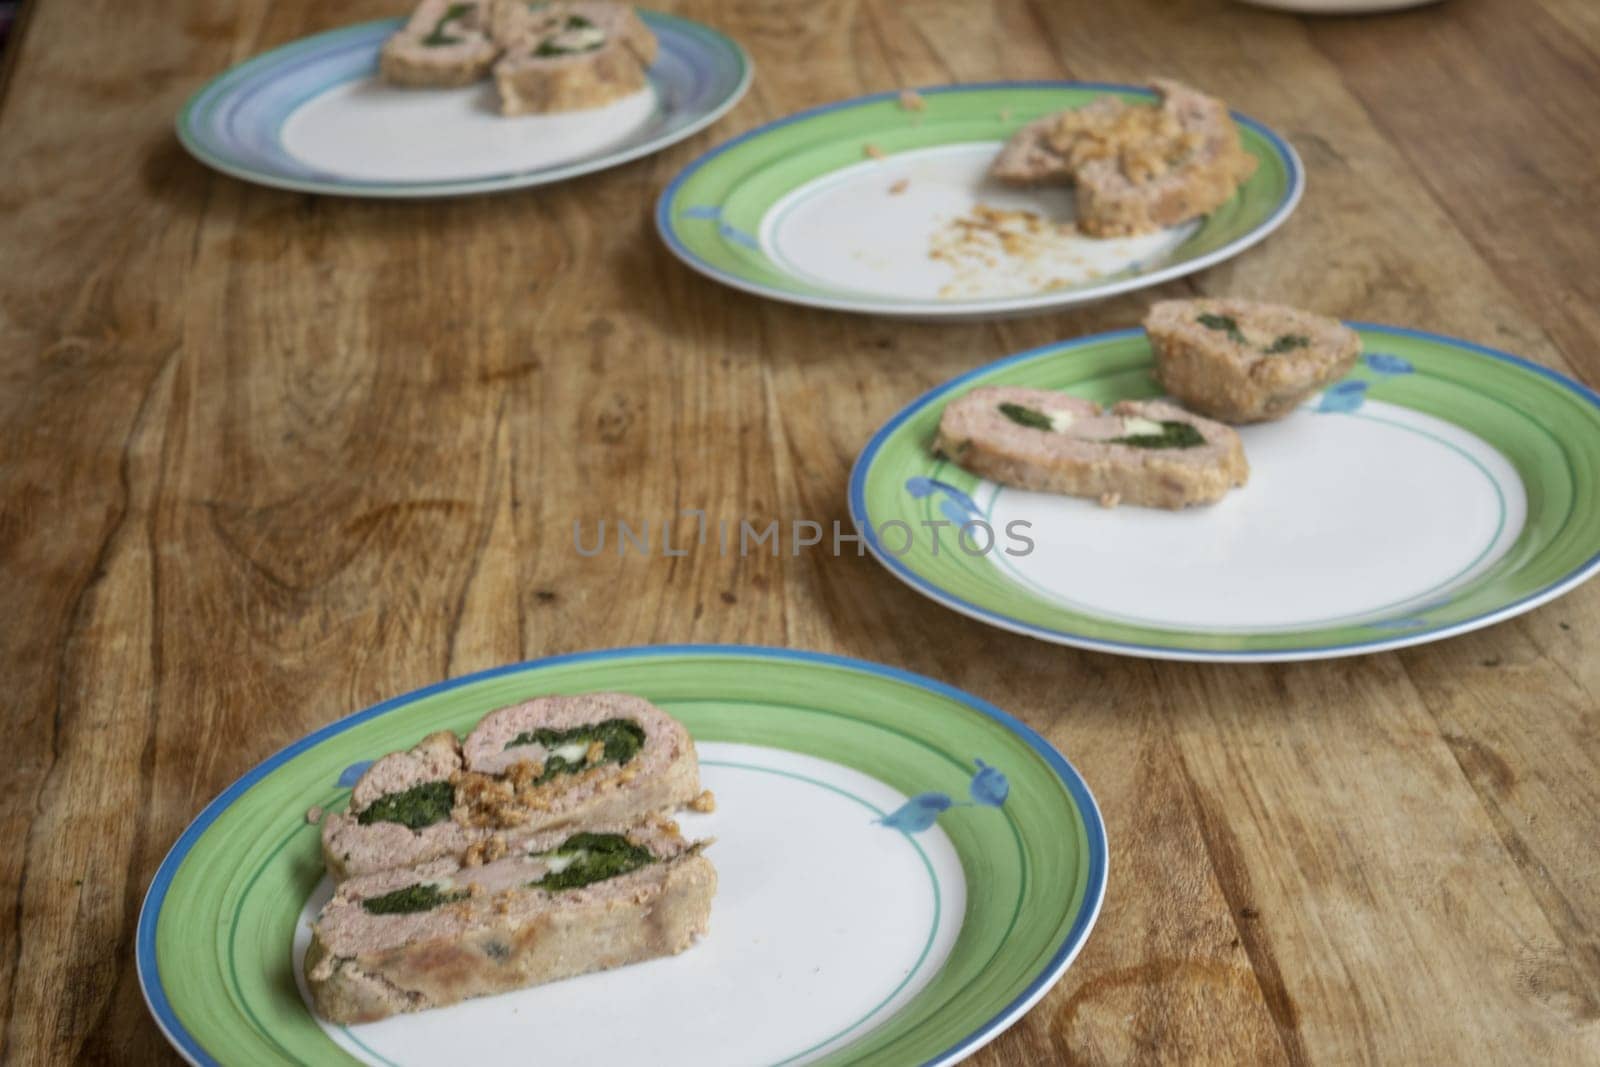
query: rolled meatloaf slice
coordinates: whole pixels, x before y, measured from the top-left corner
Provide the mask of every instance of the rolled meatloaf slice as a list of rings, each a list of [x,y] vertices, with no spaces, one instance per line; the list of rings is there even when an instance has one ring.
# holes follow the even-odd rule
[[[1143,322],[1155,356],[1155,375],[1166,391],[1193,410],[1230,423],[1247,423],[1281,418],[1303,403],[1310,394],[1340,379],[1352,369],[1362,350],[1358,334],[1335,319],[1286,306],[1235,299],[1168,300],[1154,304]]]
[[[717,873],[700,851],[710,842],[689,843],[670,821],[658,820],[636,825],[600,825],[581,831],[547,831],[525,840],[514,853],[482,865],[466,866],[447,860],[355,878],[343,883],[318,917],[305,961],[305,974],[315,1010],[327,1020],[344,1024],[366,1022],[681,952],[707,931]]]
[[[1174,81],[1159,78],[1151,83],[1160,97],[1155,106],[1127,102],[1117,97],[1102,97],[1083,107],[1034,121],[1016,133],[991,166],[991,176],[1012,184],[1069,183],[1075,186],[1078,228],[1091,236],[1108,237],[1149,233],[1210,213],[1229,199],[1258,166],[1255,157],[1245,151],[1225,102]]]
[[[380,51],[380,75],[388,83],[409,87],[453,87],[467,85],[486,77],[501,50],[490,35],[491,0],[422,0],[404,27],[387,40]]]
[[[495,14],[495,33],[505,51],[492,68],[504,115],[576,110],[601,106],[643,89],[647,85],[646,73],[657,53],[657,40],[630,6],[598,0],[588,0],[547,6],[522,4],[519,0],[505,0]]]
[[[322,841],[326,865],[335,880],[397,867],[409,867],[441,857],[491,859],[518,848],[523,839],[542,830],[599,821],[627,821],[684,807],[699,794],[698,764],[693,742],[682,725],[646,700],[626,694],[604,693],[539,698],[489,713],[461,744],[450,733],[432,735],[414,750],[381,758],[356,782],[349,811],[324,818]]]
[[[1250,471],[1238,435],[1232,429],[1162,401],[1121,401],[1105,412],[1093,402],[1047,390],[1007,386],[977,387],[944,407],[935,448],[976,475],[1019,488],[1093,498],[1108,506],[1120,503],[1171,509],[1217,502],[1233,487],[1245,485]]]

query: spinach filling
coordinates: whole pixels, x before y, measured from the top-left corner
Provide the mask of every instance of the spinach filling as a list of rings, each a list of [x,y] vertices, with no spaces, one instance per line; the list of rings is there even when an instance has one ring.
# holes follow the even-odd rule
[[[1204,313],[1197,316],[1197,322],[1210,329],[1225,333],[1235,343],[1246,345],[1248,341],[1239,328],[1236,320],[1229,316]],[[1272,355],[1281,354],[1309,346],[1311,342],[1307,336],[1298,334],[1284,334],[1279,336],[1269,345],[1259,348],[1262,353]]]
[[[420,882],[377,897],[369,898],[361,902],[362,906],[368,913],[376,915],[404,914],[426,911],[464,899],[469,895],[465,891],[445,890],[436,885]]]
[[[454,802],[454,788],[449,781],[434,781],[420,784],[405,790],[381,796],[355,817],[360,825],[369,825],[375,822],[395,822],[416,831],[449,818]]]
[[[505,748],[537,743],[548,751],[543,771],[535,782],[546,782],[561,774],[573,774],[590,766],[611,763],[624,765],[638,754],[645,740],[645,731],[633,720],[620,718],[563,729],[541,728],[521,733],[506,744]],[[603,754],[592,765],[587,759],[587,748],[596,742],[603,744]],[[586,752],[572,755],[560,754],[556,749],[582,744]]]
[[[1158,434],[1135,434],[1121,437],[1111,438],[1108,442],[1137,448],[1158,449],[1182,449],[1204,444],[1206,439],[1192,424],[1185,422],[1164,420],[1159,423],[1162,431]]]
[[[647,848],[633,843],[621,834],[581,832],[570,836],[557,848],[534,856],[546,861],[551,869],[541,878],[528,884],[552,892],[580,887],[619,876],[656,862],[656,857]]]
[[[1025,427],[1043,430],[1053,430],[1053,422],[1047,414],[1021,405],[1007,402],[999,405],[999,411],[1012,421]]]
[[[432,47],[460,43],[463,38],[446,35],[446,29],[450,24],[461,19],[473,10],[473,5],[469,3],[456,3],[450,5],[429,34],[420,41],[423,46]]]
[[[542,41],[533,53],[537,56],[546,57],[587,53],[600,48],[604,43],[604,35],[588,43],[564,44],[557,39],[562,35],[576,31],[597,29],[591,20],[579,15],[570,15],[566,19],[560,31]]]
[[[1240,344],[1245,344],[1246,340],[1239,328],[1235,319],[1230,316],[1202,313],[1196,319],[1201,325],[1213,330],[1223,332],[1233,341]]]
[[[1303,335],[1293,334],[1284,334],[1275,339],[1270,346],[1263,349],[1266,354],[1280,354],[1309,346],[1310,342],[1309,338]]]

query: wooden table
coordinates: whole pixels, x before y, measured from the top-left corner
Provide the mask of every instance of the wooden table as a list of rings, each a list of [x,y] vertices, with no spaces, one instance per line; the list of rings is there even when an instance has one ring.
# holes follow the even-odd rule
[[[1081,767],[1104,807],[1113,856],[1105,909],[1082,957],[1044,1001],[973,1062],[1596,1062],[1600,1052],[1600,583],[1505,625],[1406,652],[1291,666],[1190,666],[1081,653],[989,629],[933,607],[866,558],[579,557],[570,526],[616,514],[843,519],[847,467],[873,430],[912,396],[972,366],[1042,342],[1137,322],[1148,294],[1061,314],[992,324],[919,326],[801,310],[740,295],[688,272],[654,238],[652,199],[678,168],[719,140],[809,104],[901,86],[1010,77],[1127,80],[1162,71],[1206,86],[1288,134],[1309,166],[1309,193],[1294,219],[1261,247],[1160,295],[1253,293],[1496,344],[1600,384],[1600,11],[1588,0],[1457,0],[1399,16],[1308,21],[1213,0],[979,4],[956,1],[673,5],[732,33],[754,53],[758,74],[749,98],[710,131],[647,160],[539,191],[425,204],[321,199],[252,187],[203,169],[175,143],[171,119],[189,92],[233,62],[303,34],[393,11],[385,0],[179,0],[90,4],[32,0],[10,51],[0,121],[0,628],[6,770],[0,777],[0,1057],[22,1062],[171,1060],[141,1001],[131,958],[135,917],[149,877],[182,828],[223,786],[285,743],[350,710],[444,677],[568,650],[651,642],[754,642],[849,653],[940,677],[1023,716]]]

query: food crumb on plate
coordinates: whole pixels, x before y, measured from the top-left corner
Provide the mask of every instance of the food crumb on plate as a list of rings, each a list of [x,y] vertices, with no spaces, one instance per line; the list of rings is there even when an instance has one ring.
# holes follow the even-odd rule
[[[880,159],[884,158],[886,153],[877,144],[868,142],[863,146],[863,153],[866,157],[874,159]]]
[[[1111,491],[1100,495],[1098,502],[1102,508],[1115,508],[1121,503],[1121,494],[1117,492]]]
[[[901,178],[889,186],[888,191],[889,195],[898,195],[906,191],[909,185],[909,180],[905,178]]]
[[[694,811],[704,813],[714,812],[716,805],[714,794],[711,790],[704,790],[689,803],[689,808]]]
[[[1072,219],[1056,219],[1038,211],[977,203],[961,215],[937,220],[928,240],[927,259],[947,265],[954,276],[937,294],[943,298],[980,290],[986,295],[1014,295],[1072,289],[1105,276],[1105,272],[1093,266],[1085,251],[1091,239],[1085,238]]]
[[[320,822],[323,816],[324,812],[320,806],[313,805],[305,811],[305,819],[308,824],[314,825]]]

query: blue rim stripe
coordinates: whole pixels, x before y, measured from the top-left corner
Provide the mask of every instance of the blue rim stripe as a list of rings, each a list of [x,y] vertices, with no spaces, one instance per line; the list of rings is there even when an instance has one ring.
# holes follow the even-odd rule
[[[883,550],[868,519],[864,488],[873,460],[894,431],[933,402],[978,377],[1010,365],[1053,353],[1063,354],[1080,347],[1144,333],[1139,326],[1041,345],[974,369],[928,391],[901,410],[870,439],[853,466],[848,493],[849,512],[874,557],[901,581],[938,603],[975,618],[1018,633],[1094,651],[1194,661],[1286,661],[1358,654],[1400,648],[1471,631],[1521,614],[1586,580],[1600,570],[1600,549],[1565,576],[1520,599],[1468,619],[1414,631],[1391,638],[1303,648],[1256,650],[1210,650],[1107,640],[1033,624],[952,595],[908,568],[899,558]],[[1600,393],[1583,383],[1550,368],[1499,349],[1422,330],[1345,319],[1353,329],[1446,344],[1509,363],[1557,383],[1596,409],[1600,409]]]
[[[799,661],[878,675],[933,692],[983,714],[1023,739],[1061,779],[1084,821],[1087,841],[1087,879],[1083,904],[1064,941],[1040,973],[1011,1003],[953,1046],[925,1062],[930,1065],[952,1062],[998,1035],[1010,1022],[1013,1014],[1030,1005],[1056,981],[1085,942],[1100,909],[1106,888],[1108,855],[1103,818],[1088,785],[1066,758],[1037,731],[998,707],[946,683],[899,668],[828,653],[754,645],[714,644],[665,644],[570,653],[511,664],[436,683],[390,699],[330,723],[286,747],[239,778],[203,809],[182,833],[159,866],[141,906],[136,933],[136,969],[146,1003],[166,1037],[192,1063],[207,1065],[218,1064],[179,1021],[162,984],[156,954],[156,929],[167,892],[184,859],[205,831],[244,793],[278,767],[329,738],[396,709],[443,692],[514,673],[583,661],[690,655],[710,655]]]
[[[860,96],[799,111],[740,134],[706,152],[679,172],[658,197],[655,214],[657,231],[671,252],[698,272],[739,290],[766,297],[826,309],[896,313],[898,301],[888,297],[877,300],[822,300],[752,282],[717,268],[689,249],[678,237],[671,215],[671,204],[683,184],[713,160],[748,141],[785,126],[834,111],[899,98],[899,90]],[[1155,284],[1192,273],[1232,257],[1278,229],[1304,193],[1305,169],[1293,147],[1271,127],[1249,116],[1230,109],[1234,121],[1259,133],[1274,148],[1289,177],[1284,196],[1260,225],[1207,255],[1130,279],[1143,285],[1112,285],[1073,291],[1075,298],[999,310],[1038,310],[1078,303]],[[976,82],[922,87],[911,90],[922,96],[990,90],[1064,89],[1110,91],[1155,95],[1150,87],[1123,83],[1039,79],[1035,80]],[[980,314],[995,304],[1012,305],[1021,297],[1007,297],[978,301],[948,301],[950,314]],[[907,314],[937,315],[945,303],[908,309]]]

